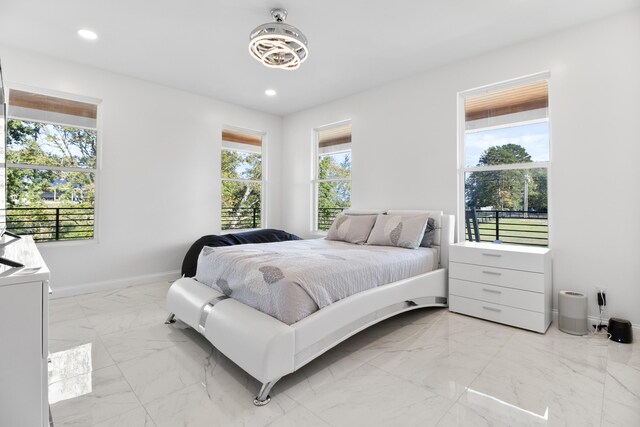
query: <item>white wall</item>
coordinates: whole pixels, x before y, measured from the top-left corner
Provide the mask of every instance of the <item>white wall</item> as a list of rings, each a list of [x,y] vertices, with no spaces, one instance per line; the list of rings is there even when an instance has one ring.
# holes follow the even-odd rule
[[[310,234],[311,202],[312,128],[348,118],[353,120],[353,207],[358,208],[441,208],[450,213],[457,213],[457,137],[456,112],[457,92],[546,70],[551,72],[550,97],[552,136],[552,157],[550,207],[551,246],[554,254],[554,290],[571,289],[589,293],[591,315],[596,315],[595,288],[600,285],[608,290],[609,314],[629,319],[640,326],[640,233],[639,220],[640,146],[640,10],[579,27],[550,36],[480,56],[286,117],[284,121],[283,169],[283,222],[289,231],[306,236]]]
[[[40,250],[52,273],[52,286],[57,295],[166,279],[177,275],[185,252],[192,242],[202,235],[219,233],[220,229],[220,135],[224,124],[267,132],[268,184],[268,227],[281,227],[280,209],[281,165],[281,118],[109,72],[0,46],[0,53],[6,83],[26,85],[101,99],[99,120],[101,152],[100,160],[101,168],[98,195],[98,228],[99,242],[39,244]]]

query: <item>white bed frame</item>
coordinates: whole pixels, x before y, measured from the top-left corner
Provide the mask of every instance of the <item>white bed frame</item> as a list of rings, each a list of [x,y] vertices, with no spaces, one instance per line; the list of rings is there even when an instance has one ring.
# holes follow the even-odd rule
[[[294,324],[289,325],[225,295],[191,278],[182,278],[173,283],[167,294],[167,307],[171,314],[165,323],[174,323],[176,318],[195,329],[210,341],[214,346],[248,373],[263,384],[253,403],[258,406],[266,405],[270,400],[269,393],[274,384],[282,377],[295,371],[354,334],[380,321],[400,313],[424,307],[446,307],[448,294],[447,275],[449,245],[453,243],[454,219],[452,215],[442,215],[442,211],[410,211],[415,212],[428,212],[436,221],[436,236],[433,244],[439,248],[440,268],[424,274],[378,287],[352,295],[315,312]],[[389,211],[390,214],[409,211]]]

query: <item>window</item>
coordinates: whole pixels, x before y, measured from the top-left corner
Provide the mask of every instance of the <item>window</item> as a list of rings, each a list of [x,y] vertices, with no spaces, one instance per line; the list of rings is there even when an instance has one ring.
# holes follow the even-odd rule
[[[95,231],[95,197],[97,174],[97,103],[84,102],[13,89],[9,93],[6,157],[6,221],[7,229],[19,234],[30,234],[38,241],[93,239]]]
[[[249,229],[262,227],[263,221],[263,197],[264,185],[263,162],[263,136],[259,134],[233,130],[223,130],[222,135],[221,166],[222,187],[221,230],[238,229]]]
[[[481,241],[499,241],[505,243],[548,246],[548,173],[550,162],[550,139],[548,107],[548,75],[544,74],[461,93],[460,112],[462,126],[459,140],[461,144],[460,175],[461,188],[464,199],[462,204],[467,218],[475,209]]]
[[[315,168],[313,184],[315,212],[314,230],[327,231],[338,213],[349,207],[351,202],[351,123],[342,123],[340,124],[315,130],[316,137],[315,150]]]

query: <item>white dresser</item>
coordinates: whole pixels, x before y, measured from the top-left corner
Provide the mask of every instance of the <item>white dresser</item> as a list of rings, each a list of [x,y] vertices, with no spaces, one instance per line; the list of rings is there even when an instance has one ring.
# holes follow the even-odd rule
[[[450,246],[449,279],[449,307],[451,311],[510,325],[542,333],[546,331],[552,320],[552,266],[551,253],[548,248],[488,243],[462,242]]]
[[[48,326],[48,288],[49,272],[38,251],[31,237],[23,238],[0,249],[0,256],[22,263],[26,268],[11,268],[4,265],[0,266],[0,426],[49,426],[47,390]]]

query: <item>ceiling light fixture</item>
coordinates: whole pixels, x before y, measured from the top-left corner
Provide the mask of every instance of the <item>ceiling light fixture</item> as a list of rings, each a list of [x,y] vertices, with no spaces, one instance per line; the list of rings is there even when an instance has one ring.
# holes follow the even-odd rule
[[[95,40],[98,38],[97,34],[93,31],[86,29],[81,29],[77,32],[80,37],[81,37],[88,40]]]
[[[273,89],[268,89],[266,90],[265,91],[265,95],[270,96],[274,96],[278,93]]]
[[[272,68],[277,68],[289,70],[295,70],[308,58],[307,40],[300,30],[295,27],[284,23],[287,16],[287,11],[283,9],[272,9],[271,12],[274,22],[261,25],[254,29],[250,34],[249,50],[252,56],[266,66]]]

